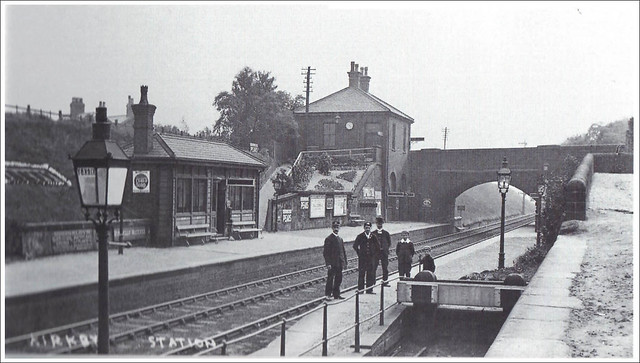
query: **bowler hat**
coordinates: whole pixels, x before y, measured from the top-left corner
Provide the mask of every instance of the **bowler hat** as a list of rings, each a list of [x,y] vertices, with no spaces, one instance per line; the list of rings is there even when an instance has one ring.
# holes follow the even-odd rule
[[[372,223],[367,221],[367,222],[364,223],[364,227],[368,226],[371,227],[372,225]]]
[[[376,223],[380,222],[381,223],[385,222],[384,221],[383,217],[381,216],[377,216],[376,219]]]

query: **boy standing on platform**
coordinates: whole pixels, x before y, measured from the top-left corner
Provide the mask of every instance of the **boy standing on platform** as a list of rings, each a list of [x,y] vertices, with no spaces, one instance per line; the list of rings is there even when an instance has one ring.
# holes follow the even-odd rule
[[[422,258],[421,256],[419,261],[422,265],[422,270],[428,270],[435,273],[435,264],[434,260],[431,255],[431,247],[427,246],[425,250],[425,254]]]
[[[384,220],[382,216],[377,216],[376,221],[377,229],[375,233],[377,238],[380,245],[381,252],[380,261],[382,269],[382,278],[384,286],[389,287],[388,280],[388,263],[389,251],[391,244],[391,238],[389,232],[383,229],[383,224]],[[375,269],[377,272],[377,265]]]
[[[410,276],[412,260],[413,256],[415,253],[414,245],[410,240],[408,231],[401,231],[401,239],[398,243],[396,247],[396,253],[398,257],[398,262],[399,276],[409,278]]]
[[[328,266],[328,275],[325,288],[325,296],[328,300],[333,296],[334,299],[344,299],[340,294],[340,286],[343,278],[342,273],[343,269],[347,264],[346,252],[344,248],[344,242],[342,238],[338,236],[340,225],[340,221],[332,221],[332,233],[325,240],[323,254],[327,268]]]

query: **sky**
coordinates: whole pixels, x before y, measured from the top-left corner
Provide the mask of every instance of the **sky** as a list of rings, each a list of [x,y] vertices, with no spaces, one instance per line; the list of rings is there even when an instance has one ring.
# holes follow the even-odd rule
[[[566,138],[586,132],[593,123],[604,124],[638,115],[639,2],[401,2],[260,2],[232,3],[228,2],[158,3],[98,2],[34,3],[2,2],[3,104],[68,113],[72,97],[83,97],[86,112],[93,112],[100,101],[106,102],[109,115],[124,115],[129,94],[138,104],[141,84],[149,87],[148,100],[156,106],[155,124],[186,126],[191,133],[213,126],[219,115],[212,102],[218,93],[231,90],[232,80],[244,66],[272,73],[280,90],[304,95],[303,68],[313,67],[311,102],[347,87],[350,61],[366,66],[371,77],[370,92],[413,118],[412,137],[424,137],[426,141],[413,144],[411,149],[444,147],[444,133],[447,129],[446,149],[520,147],[562,143]]]

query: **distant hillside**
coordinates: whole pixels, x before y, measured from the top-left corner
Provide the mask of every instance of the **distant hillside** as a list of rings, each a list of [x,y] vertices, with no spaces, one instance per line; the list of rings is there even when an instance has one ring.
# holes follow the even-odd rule
[[[567,139],[562,145],[580,145],[603,144],[624,144],[626,140],[626,132],[628,128],[627,119],[623,119],[609,123],[605,125],[595,124],[591,125],[589,129],[586,133],[573,136]]]
[[[5,135],[5,161],[17,161],[38,164],[47,163],[74,183],[72,187],[48,187],[25,185],[5,185],[5,218],[7,225],[11,223],[80,220],[84,219],[80,207],[78,193],[76,189],[72,163],[68,156],[75,154],[85,142],[92,137],[91,124],[85,121],[53,121],[47,118],[34,117],[30,119],[22,115],[6,113],[4,129]],[[132,142],[132,125],[120,124],[117,128],[112,125],[112,138],[121,145]]]

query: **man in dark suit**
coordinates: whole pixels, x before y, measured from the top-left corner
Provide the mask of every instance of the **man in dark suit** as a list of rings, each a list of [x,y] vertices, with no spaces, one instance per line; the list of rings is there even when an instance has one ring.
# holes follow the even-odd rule
[[[387,282],[388,280],[388,264],[389,250],[391,246],[391,238],[389,232],[383,229],[383,224],[384,220],[382,216],[378,216],[376,219],[377,230],[374,232],[377,238],[381,249],[380,262],[382,269],[382,276],[383,284],[387,287],[391,286]],[[377,263],[375,269],[377,272]]]
[[[380,246],[376,237],[371,231],[371,222],[364,222],[364,231],[357,236],[353,246],[358,256],[358,291],[365,288],[365,281],[368,288],[366,292],[368,294],[374,294],[373,290],[370,287],[374,285],[376,279],[375,274],[378,261],[380,257]]]
[[[328,268],[328,274],[325,289],[325,297],[330,300],[332,296],[336,299],[344,299],[340,294],[340,286],[343,278],[342,274],[343,268],[347,266],[346,252],[344,248],[344,241],[338,234],[340,226],[340,221],[332,221],[332,234],[325,238],[323,254],[325,260],[325,264]]]

